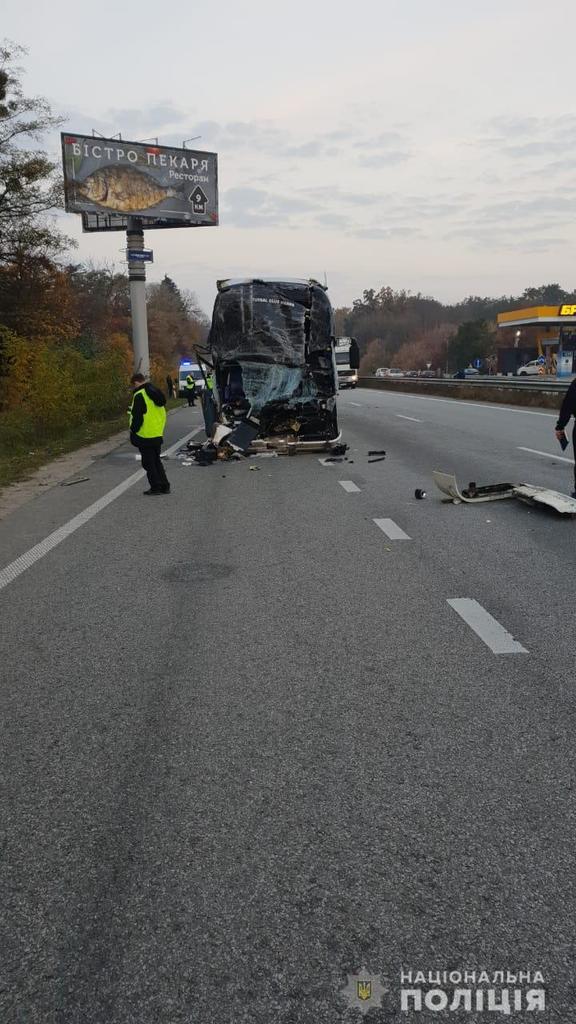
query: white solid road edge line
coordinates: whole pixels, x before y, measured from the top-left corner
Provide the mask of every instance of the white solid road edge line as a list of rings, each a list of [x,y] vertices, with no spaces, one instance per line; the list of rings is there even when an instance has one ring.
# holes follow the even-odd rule
[[[411,539],[392,519],[386,518],[374,519],[373,521],[390,540],[409,540]]]
[[[339,483],[342,487],[347,493],[360,493],[360,488],[352,481],[344,480],[340,480]]]
[[[521,450],[530,453],[535,454],[552,459],[556,461],[561,461],[574,465],[574,459],[567,458],[559,455],[555,455],[530,448],[522,446],[517,446],[518,450]]]
[[[106,494],[15,560],[0,571],[0,591],[33,565],[69,536],[104,509],[145,475],[143,470],[138,470]],[[171,455],[203,428],[199,427],[180,438],[176,443],[166,450],[166,455]]]
[[[460,598],[458,599],[448,599],[448,603],[476,634],[490,649],[494,654],[529,653],[515,638],[474,599]]]

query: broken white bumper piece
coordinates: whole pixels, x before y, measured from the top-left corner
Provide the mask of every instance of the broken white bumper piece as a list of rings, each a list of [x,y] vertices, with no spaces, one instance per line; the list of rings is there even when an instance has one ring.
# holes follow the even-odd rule
[[[455,475],[438,471],[433,471],[433,476],[436,486],[455,503],[476,503],[515,498],[531,504],[543,505],[565,515],[576,515],[576,500],[566,495],[547,488],[526,484],[518,484],[506,483],[478,487],[474,484],[469,484],[468,488],[460,491]]]

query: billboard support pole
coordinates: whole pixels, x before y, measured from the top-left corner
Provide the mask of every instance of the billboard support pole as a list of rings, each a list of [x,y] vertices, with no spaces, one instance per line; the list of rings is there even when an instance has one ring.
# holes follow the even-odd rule
[[[146,283],[145,262],[130,261],[130,250],[144,250],[144,237],[142,221],[139,217],[128,217],[127,230],[127,245],[130,295],[131,303],[133,351],[134,355],[134,372],[139,372],[148,378],[150,371],[146,297]]]

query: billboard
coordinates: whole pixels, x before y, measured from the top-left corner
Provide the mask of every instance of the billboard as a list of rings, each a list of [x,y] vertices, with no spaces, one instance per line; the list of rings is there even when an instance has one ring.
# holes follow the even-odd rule
[[[212,226],[218,223],[217,154],[208,152],[113,139],[98,138],[69,132],[61,134],[66,206],[68,212],[82,213],[84,231],[126,230],[128,216],[143,218],[143,228]]]

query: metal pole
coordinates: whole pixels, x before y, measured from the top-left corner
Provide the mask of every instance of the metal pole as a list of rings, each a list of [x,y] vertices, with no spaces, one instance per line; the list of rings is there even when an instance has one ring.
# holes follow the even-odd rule
[[[134,371],[142,373],[145,377],[149,377],[150,369],[146,299],[146,281],[145,262],[130,261],[130,250],[142,250],[144,246],[144,236],[141,218],[129,217],[127,227],[127,241],[129,280],[132,320],[132,334],[134,358]]]

